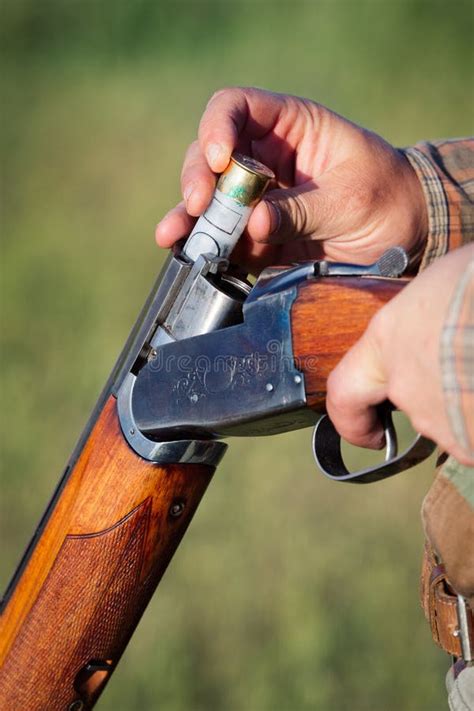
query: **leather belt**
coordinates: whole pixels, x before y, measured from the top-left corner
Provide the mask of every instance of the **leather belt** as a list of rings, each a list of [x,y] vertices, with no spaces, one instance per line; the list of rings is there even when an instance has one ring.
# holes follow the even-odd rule
[[[452,589],[447,578],[444,566],[437,561],[431,548],[426,545],[423,563],[421,581],[421,602],[426,617],[430,625],[434,642],[450,655],[463,660],[465,664],[472,664],[474,660],[474,615],[466,600]]]

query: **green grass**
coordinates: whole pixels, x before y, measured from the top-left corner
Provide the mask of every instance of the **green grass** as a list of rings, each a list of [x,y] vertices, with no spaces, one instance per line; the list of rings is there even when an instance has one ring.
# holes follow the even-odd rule
[[[248,84],[309,96],[370,127],[398,145],[473,132],[473,97],[470,89],[472,4],[370,0],[358,2],[133,2],[3,1],[2,151],[3,155],[1,313],[2,478],[1,491],[1,577],[6,581],[43,508],[164,257],[153,244],[154,225],[178,198],[180,162],[210,93],[223,85]],[[433,710],[445,708],[443,678],[448,659],[433,646],[418,603],[418,571],[423,538],[419,507],[432,478],[432,464],[375,487],[340,487],[323,480],[312,464],[308,431],[267,439],[234,442],[98,708],[125,711],[304,711]]]

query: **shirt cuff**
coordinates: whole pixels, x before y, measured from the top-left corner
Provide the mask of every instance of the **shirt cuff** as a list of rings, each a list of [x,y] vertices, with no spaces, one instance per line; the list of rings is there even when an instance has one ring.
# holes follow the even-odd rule
[[[449,229],[450,223],[448,198],[443,184],[443,180],[435,164],[418,147],[409,147],[402,151],[411,165],[420,181],[425,198],[428,214],[429,227],[427,240],[423,246],[422,252],[412,256],[412,261],[421,260],[419,267],[420,272],[435,260],[446,253],[449,248]]]
[[[474,239],[474,139],[464,138],[430,142],[422,142],[412,147],[406,148],[402,152],[414,170],[420,182],[425,198],[428,214],[428,235],[424,247],[417,256],[422,270],[435,260],[446,253]]]

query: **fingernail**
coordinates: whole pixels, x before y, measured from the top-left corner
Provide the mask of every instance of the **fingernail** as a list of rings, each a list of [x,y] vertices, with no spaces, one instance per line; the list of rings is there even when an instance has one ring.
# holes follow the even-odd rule
[[[269,201],[265,201],[267,206],[270,218],[270,230],[269,234],[272,234],[278,231],[281,225],[281,219],[282,219],[280,207],[276,204]]]
[[[221,154],[223,149],[220,144],[215,143],[211,144],[207,147],[206,154],[207,159],[212,169],[216,165]]]
[[[186,203],[187,203],[189,199],[195,188],[195,184],[193,183],[189,183],[186,187],[183,192],[183,196]]]

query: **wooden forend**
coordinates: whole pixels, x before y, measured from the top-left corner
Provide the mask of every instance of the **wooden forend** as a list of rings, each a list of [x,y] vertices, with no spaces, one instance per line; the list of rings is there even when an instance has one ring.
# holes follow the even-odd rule
[[[107,682],[186,529],[213,474],[213,468],[199,465],[156,465],[142,460],[129,447],[122,436],[117,416],[115,398],[110,397],[98,419],[56,503],[0,618],[0,708],[9,711],[64,711],[68,709],[91,708]]]

